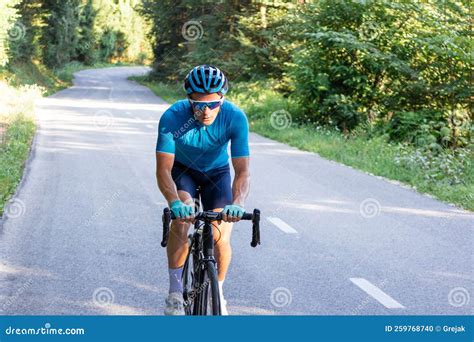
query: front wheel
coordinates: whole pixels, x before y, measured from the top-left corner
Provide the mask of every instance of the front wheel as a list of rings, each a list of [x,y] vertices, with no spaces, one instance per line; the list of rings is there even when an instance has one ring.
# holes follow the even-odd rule
[[[192,235],[189,235],[188,238],[189,249],[187,257],[185,263],[183,267],[183,274],[182,278],[183,290],[184,306],[186,315],[192,315],[195,310],[195,305],[196,293],[194,287],[196,284],[197,280],[195,277],[195,271],[197,268],[198,256],[195,250],[194,245],[194,239]]]
[[[205,266],[204,270],[202,272],[202,276],[200,284],[201,288],[198,289],[199,293],[199,315],[221,315],[221,307],[217,274],[216,268],[214,262],[208,261]]]

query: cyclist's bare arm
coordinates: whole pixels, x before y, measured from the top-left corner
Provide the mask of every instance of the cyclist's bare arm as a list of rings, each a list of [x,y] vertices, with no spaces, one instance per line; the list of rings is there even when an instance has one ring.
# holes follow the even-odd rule
[[[156,175],[158,186],[163,195],[169,204],[170,203],[179,199],[179,198],[176,186],[172,178],[171,171],[173,166],[174,160],[174,154],[165,153],[161,152],[156,152]]]
[[[235,175],[232,187],[233,203],[244,207],[245,200],[247,197],[249,192],[250,186],[249,157],[238,157],[236,158],[232,158],[232,162],[235,173]]]

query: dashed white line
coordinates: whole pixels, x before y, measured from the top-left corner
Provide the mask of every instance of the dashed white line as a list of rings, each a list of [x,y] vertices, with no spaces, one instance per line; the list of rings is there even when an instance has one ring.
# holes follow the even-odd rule
[[[276,226],[281,230],[286,233],[293,234],[297,234],[298,232],[284,221],[277,217],[267,217],[268,221],[269,221]]]
[[[387,308],[392,309],[398,309],[405,308],[404,306],[391,297],[376,286],[371,283],[363,278],[350,278],[351,281],[357,286],[369,295],[371,296]]]

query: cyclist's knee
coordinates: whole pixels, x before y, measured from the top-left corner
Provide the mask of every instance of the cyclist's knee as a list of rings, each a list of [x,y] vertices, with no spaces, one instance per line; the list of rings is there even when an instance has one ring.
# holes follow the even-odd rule
[[[217,239],[215,245],[216,249],[222,250],[222,249],[226,250],[231,248],[231,246],[230,239]]]
[[[220,247],[222,246],[223,248],[230,247],[231,228],[227,225],[223,227],[221,225],[220,229],[216,230],[214,236],[215,241],[217,242],[216,246]]]
[[[181,239],[187,239],[187,236],[189,228],[191,224],[191,223],[175,221],[173,221],[171,225],[171,232],[175,235]]]

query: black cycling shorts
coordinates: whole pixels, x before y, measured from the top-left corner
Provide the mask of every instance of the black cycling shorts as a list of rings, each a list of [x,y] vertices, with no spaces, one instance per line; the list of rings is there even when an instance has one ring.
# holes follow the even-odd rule
[[[229,164],[222,167],[217,168],[204,172],[193,169],[175,160],[173,166],[171,173],[178,190],[182,190],[187,192],[191,195],[193,199],[200,199],[202,203],[204,211],[220,208],[224,208],[227,205],[232,204],[232,194],[230,169]]]

